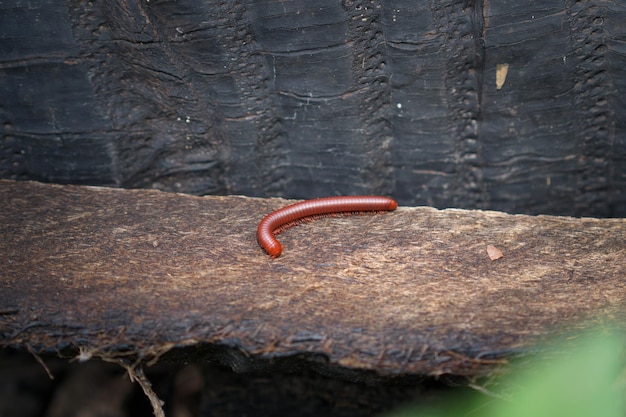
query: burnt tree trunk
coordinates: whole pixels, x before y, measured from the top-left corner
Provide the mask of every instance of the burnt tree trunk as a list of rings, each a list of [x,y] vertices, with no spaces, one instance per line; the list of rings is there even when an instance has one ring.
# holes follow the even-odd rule
[[[384,194],[394,196],[402,204],[495,209],[513,212],[603,216],[626,215],[626,78],[625,74],[626,8],[621,2],[601,1],[484,2],[449,0],[360,1],[308,0],[249,2],[103,0],[95,2],[61,1],[12,2],[0,4],[0,176],[4,178],[148,188],[199,194],[236,194],[300,198],[342,194]]]

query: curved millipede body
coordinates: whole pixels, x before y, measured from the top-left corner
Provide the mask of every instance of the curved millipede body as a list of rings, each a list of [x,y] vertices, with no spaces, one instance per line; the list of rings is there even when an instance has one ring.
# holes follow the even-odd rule
[[[335,213],[343,213],[373,211],[387,211],[394,210],[397,206],[397,202],[391,198],[379,196],[344,196],[340,197],[330,197],[308,200],[287,206],[273,212],[264,217],[257,227],[257,236],[259,244],[273,258],[279,257],[283,248],[275,236],[275,231],[282,226],[308,217],[312,217]]]

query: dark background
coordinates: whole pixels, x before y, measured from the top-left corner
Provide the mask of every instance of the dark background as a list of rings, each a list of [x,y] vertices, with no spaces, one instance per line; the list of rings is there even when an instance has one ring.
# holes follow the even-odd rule
[[[408,0],[381,1],[295,0],[291,1],[107,0],[88,2],[47,0],[29,1],[10,0],[0,3],[0,178],[162,190],[207,195],[239,194],[252,196],[302,198],[349,194],[382,194],[394,197],[403,205],[492,209],[518,213],[624,217],[626,208],[626,117],[626,5],[620,1],[442,1]],[[496,68],[508,63],[508,78],[499,90],[496,86]]]

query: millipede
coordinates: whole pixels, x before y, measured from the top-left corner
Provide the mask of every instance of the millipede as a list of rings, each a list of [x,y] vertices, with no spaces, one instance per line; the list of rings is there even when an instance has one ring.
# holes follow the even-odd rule
[[[398,204],[395,200],[382,196],[340,196],[338,197],[327,197],[308,200],[286,206],[269,214],[262,219],[257,228],[257,237],[259,245],[273,258],[280,256],[283,248],[275,235],[286,225],[294,223],[299,220],[338,213],[347,213],[389,211],[395,210]]]

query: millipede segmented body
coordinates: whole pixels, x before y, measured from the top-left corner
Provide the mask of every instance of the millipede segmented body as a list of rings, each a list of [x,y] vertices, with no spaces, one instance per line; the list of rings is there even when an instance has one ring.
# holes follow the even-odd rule
[[[390,211],[396,209],[398,203],[391,198],[379,196],[343,196],[341,197],[330,197],[308,200],[287,206],[273,212],[264,217],[259,224],[257,230],[257,236],[260,246],[273,258],[278,257],[282,251],[282,246],[276,238],[274,233],[282,226],[296,221],[302,219],[336,213],[344,213],[374,211]]]

